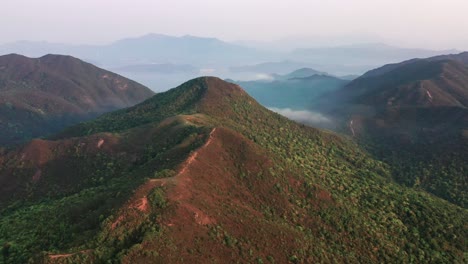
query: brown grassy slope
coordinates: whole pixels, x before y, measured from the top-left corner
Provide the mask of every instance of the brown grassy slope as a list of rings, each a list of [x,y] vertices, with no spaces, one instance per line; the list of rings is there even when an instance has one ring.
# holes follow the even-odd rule
[[[184,116],[170,118],[159,124],[149,125],[119,134],[105,133],[100,133],[85,137],[78,137],[53,141],[49,140],[36,139],[22,146],[0,154],[0,207],[4,207],[14,201],[32,198],[40,199],[45,196],[56,197],[78,192],[83,189],[102,184],[107,181],[139,171],[139,178],[151,176],[155,168],[168,167],[172,164],[176,164],[185,158],[186,153],[199,138],[192,137],[190,133],[197,133],[197,120],[194,116],[189,122]],[[155,155],[161,156],[154,160]]]
[[[56,132],[68,125],[76,123],[105,112],[134,105],[152,96],[153,92],[144,86],[118,75],[96,67],[90,64],[69,56],[53,55],[48,55],[35,59],[29,58],[15,54],[0,56],[0,144],[9,144],[18,142],[26,138],[38,137]]]
[[[310,242],[300,230],[294,228],[295,225],[303,225],[318,230],[319,221],[306,217],[306,211],[290,201],[290,194],[299,195],[311,206],[318,208],[333,206],[334,203],[330,193],[317,187],[313,196],[307,196],[303,188],[303,184],[294,173],[289,172],[287,178],[275,177],[270,171],[275,165],[267,153],[245,137],[229,129],[218,127],[213,128],[205,144],[195,151],[182,163],[178,166],[176,174],[168,178],[151,179],[137,189],[134,195],[106,226],[102,237],[106,237],[102,243],[113,243],[121,234],[145,225],[145,221],[157,215],[154,219],[160,227],[160,234],[153,236],[144,236],[137,247],[132,247],[122,259],[122,263],[232,263],[237,261],[248,262],[271,259],[281,262],[287,262],[299,249],[310,250]],[[163,191],[166,201],[163,209],[156,206],[150,197],[154,189]],[[318,260],[316,256],[311,256],[306,261]],[[87,254],[96,258],[90,250]],[[55,262],[49,256],[50,264]],[[158,255],[148,254],[157,251]]]

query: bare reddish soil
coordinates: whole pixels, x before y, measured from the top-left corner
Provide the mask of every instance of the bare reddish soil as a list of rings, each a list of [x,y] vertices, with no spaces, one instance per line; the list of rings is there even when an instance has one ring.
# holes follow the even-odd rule
[[[176,176],[169,178],[150,180],[138,189],[125,210],[125,217],[121,214],[111,226],[111,229],[130,224],[134,225],[138,223],[138,212],[149,212],[145,197],[154,187],[164,187],[167,197],[168,207],[161,211],[160,223],[163,228],[164,241],[150,239],[143,241],[142,246],[145,250],[154,250],[165,253],[160,255],[159,261],[163,263],[179,263],[182,258],[184,263],[194,263],[213,262],[224,263],[241,259],[248,260],[243,251],[254,245],[259,247],[255,252],[265,259],[268,254],[281,262],[285,262],[288,253],[293,251],[300,239],[296,232],[274,221],[266,221],[262,211],[262,206],[271,206],[278,212],[286,214],[292,206],[287,199],[287,193],[283,196],[271,192],[275,183],[270,175],[263,179],[255,175],[261,173],[268,175],[268,168],[272,165],[272,161],[250,141],[237,133],[224,128],[219,127],[212,130],[208,139],[204,145],[190,155],[180,167]],[[131,252],[124,258],[123,263],[138,262],[151,262],[155,259],[144,259],[142,254]],[[232,237],[244,244],[246,249],[234,249],[223,244],[224,235]],[[317,199],[332,200],[329,194],[323,191]],[[222,233],[213,238],[210,234],[215,228],[222,228]],[[294,185],[301,185],[301,183],[290,178]],[[239,178],[242,173],[248,174],[246,178]],[[130,208],[135,213],[129,213]]]

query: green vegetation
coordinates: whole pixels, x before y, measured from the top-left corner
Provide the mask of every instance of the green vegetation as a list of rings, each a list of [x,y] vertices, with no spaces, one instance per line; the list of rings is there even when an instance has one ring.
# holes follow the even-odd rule
[[[198,80],[192,80],[176,88],[163,93],[158,94],[142,103],[136,106],[109,113],[102,116],[95,120],[80,124],[65,130],[58,137],[78,136],[89,135],[100,132],[116,132],[146,124],[155,122],[159,122],[169,117],[184,114],[192,114],[196,113],[195,109],[195,105],[200,99],[203,94],[204,90],[203,84]]]
[[[468,207],[468,198],[467,194],[468,184],[466,180],[466,176],[468,172],[468,164],[464,158],[466,151],[465,143],[466,139],[461,139],[456,136],[442,140],[446,142],[439,142],[421,141],[410,144],[403,144],[400,142],[393,142],[380,135],[371,137],[360,137],[360,144],[376,157],[384,161],[390,165],[392,176],[395,181],[408,187],[426,191],[464,208]],[[450,140],[450,144],[446,143]]]
[[[350,133],[349,124],[353,119],[355,128],[353,134],[361,146],[371,153],[376,158],[390,164],[393,179],[403,185],[426,191],[464,208],[468,206],[467,189],[468,164],[465,159],[468,155],[468,137],[465,131],[468,126],[468,69],[464,63],[463,54],[444,56],[422,59],[417,59],[389,65],[370,71],[328,97],[327,104],[333,107],[329,112],[341,122],[342,132]]]
[[[316,239],[321,237],[327,242],[327,246],[319,255],[317,251],[303,252],[301,257],[304,261],[308,255],[319,256],[338,261],[343,257],[352,262],[363,262],[372,261],[372,254],[376,259],[396,262],[461,262],[468,247],[464,240],[468,234],[464,224],[468,211],[419,191],[408,189],[392,183],[388,166],[371,159],[356,146],[334,135],[301,126],[273,113],[244,101],[237,101],[232,106],[236,113],[235,118],[220,121],[223,125],[228,125],[239,131],[276,156],[275,163],[276,175],[285,174],[284,169],[294,170],[297,179],[303,181],[305,186],[320,186],[331,193],[336,205],[316,211],[307,201],[299,197],[291,196],[291,200],[308,209],[307,215],[319,215],[323,225],[319,227],[309,227],[309,240],[322,244]],[[374,254],[368,251],[371,247],[375,250]],[[310,248],[317,247],[315,243],[311,243]],[[313,195],[313,189],[309,191]]]
[[[147,141],[141,142],[136,141],[145,131],[130,131],[120,135],[121,141],[118,148],[132,152],[124,156],[113,153],[90,153],[85,147],[68,149],[66,153],[57,153],[57,158],[47,164],[43,170],[43,179],[36,185],[31,184],[26,177],[30,174],[29,164],[23,164],[21,169],[14,157],[6,163],[10,165],[0,169],[0,176],[13,169],[17,176],[24,179],[24,186],[16,192],[22,194],[22,198],[0,200],[0,204],[4,205],[0,211],[0,245],[9,245],[5,263],[26,263],[30,258],[41,259],[41,252],[77,252],[92,247],[107,245],[108,249],[102,249],[102,255],[97,254],[93,259],[114,259],[123,250],[133,246],[144,230],[154,230],[154,226],[139,227],[135,230],[122,229],[122,236],[130,237],[128,241],[117,247],[110,242],[102,243],[96,235],[112,218],[118,208],[122,207],[134,190],[149,177],[165,177],[174,172],[163,168],[171,168],[182,161],[190,152],[203,144],[196,135],[203,135],[207,130],[175,120],[162,127],[146,127],[152,131]],[[149,198],[153,206],[163,208],[165,204],[162,193],[155,189]],[[86,254],[76,254],[74,261],[82,261]],[[165,133],[172,130],[170,136]]]
[[[78,262],[114,263],[123,262],[184,262],[194,259],[210,262],[236,260],[249,263],[305,263],[328,262],[373,263],[378,262],[411,263],[463,263],[467,251],[466,238],[468,234],[466,227],[467,210],[421,191],[393,184],[391,170],[387,164],[372,159],[355,144],[332,133],[299,125],[260,106],[238,87],[213,78],[199,78],[168,92],[160,94],[138,106],[110,114],[68,130],[61,137],[93,134],[99,132],[113,132],[121,139],[109,154],[114,159],[94,166],[101,171],[109,171],[110,175],[87,184],[89,177],[86,173],[76,175],[79,188],[50,195],[40,193],[8,205],[0,211],[0,245],[5,245],[6,263],[24,262],[30,258],[51,260],[43,252],[56,252],[75,253],[65,261]],[[232,134],[222,134],[213,164],[201,164],[202,174],[215,167],[218,174],[203,190],[200,182],[195,182],[201,175],[194,176],[190,191],[203,196],[199,210],[215,217],[217,222],[185,227],[161,225],[168,217],[175,217],[179,204],[168,199],[166,187],[158,185],[150,191],[147,197],[150,208],[147,213],[124,204],[145,178],[167,178],[175,175],[177,167],[191,152],[205,143],[213,127],[223,127]],[[49,184],[55,184],[60,171],[44,171],[44,179],[51,179]],[[184,241],[172,234],[185,234],[193,231],[190,241]],[[116,170],[108,170],[108,162],[119,164]],[[234,184],[223,189],[218,183]],[[180,220],[201,215],[181,216]],[[219,164],[233,164],[221,168]]]

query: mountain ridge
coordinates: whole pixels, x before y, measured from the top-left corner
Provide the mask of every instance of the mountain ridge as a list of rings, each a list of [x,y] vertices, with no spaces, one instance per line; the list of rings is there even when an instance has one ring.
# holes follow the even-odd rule
[[[39,159],[49,159],[44,165],[25,163],[21,169],[14,166],[22,162],[23,150],[17,149],[0,156],[0,180],[10,179],[14,173],[24,199],[11,199],[3,184],[0,203],[7,203],[0,220],[0,244],[11,243],[12,261],[23,262],[29,259],[51,263],[69,262],[90,263],[104,261],[147,263],[220,262],[240,261],[247,262],[370,262],[384,259],[406,262],[413,260],[456,262],[463,258],[464,221],[466,210],[426,193],[404,188],[391,182],[387,165],[372,159],[352,142],[336,134],[300,125],[262,107],[240,87],[212,77],[204,77],[188,81],[175,89],[157,95],[133,107],[104,115],[97,119],[69,130],[73,137],[62,135],[61,139],[34,143],[49,144],[50,155],[38,155]]]
[[[317,72],[308,68],[303,68],[284,75],[272,75],[273,79],[268,81],[230,81],[240,85],[257,100],[266,107],[281,108],[287,108],[295,110],[310,110],[315,100],[328,93],[338,90],[350,82],[324,73]]]
[[[126,120],[128,116],[133,116],[132,121],[125,124],[118,123],[119,130],[126,129],[145,124],[160,121],[175,113],[182,112],[194,113],[199,109],[209,112],[217,108],[221,108],[223,102],[219,102],[216,98],[221,98],[225,97],[234,100],[247,97],[245,91],[235,84],[223,83],[222,87],[227,89],[221,89],[216,85],[210,85],[207,83],[218,83],[222,80],[215,77],[201,77],[189,81],[167,92],[158,94],[139,105],[108,114],[87,123],[77,125],[76,127],[72,127],[64,131],[59,137],[83,135],[84,131],[87,133],[94,133],[107,130],[115,131],[111,128],[115,122],[114,118],[122,119]],[[153,103],[166,96],[172,100],[177,100],[177,102],[169,106]],[[141,109],[145,109],[145,113],[141,113]],[[181,96],[180,101],[176,99]],[[228,108],[227,112],[223,114],[229,114]],[[91,129],[87,127],[98,127]],[[164,112],[169,109],[168,113]]]

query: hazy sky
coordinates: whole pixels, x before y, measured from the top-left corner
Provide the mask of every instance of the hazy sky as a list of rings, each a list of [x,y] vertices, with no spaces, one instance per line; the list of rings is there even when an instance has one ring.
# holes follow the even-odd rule
[[[0,44],[20,40],[43,40],[51,42],[80,43],[107,43],[121,38],[138,36],[150,33],[160,33],[172,35],[192,35],[214,37],[229,41],[238,40],[261,40],[265,41],[289,37],[335,36],[365,36],[362,41],[377,40],[400,46],[443,49],[454,48],[468,50],[468,0],[2,0],[0,22]]]

